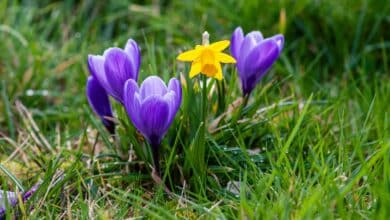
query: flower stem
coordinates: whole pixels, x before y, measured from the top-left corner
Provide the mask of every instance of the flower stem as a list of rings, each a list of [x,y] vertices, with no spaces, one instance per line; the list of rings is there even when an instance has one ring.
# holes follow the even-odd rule
[[[202,120],[205,126],[206,122],[207,108],[208,107],[207,104],[207,77],[204,75],[202,75],[203,86],[202,87]]]
[[[249,94],[247,94],[243,96],[243,99],[242,108],[246,107],[247,104],[249,99]]]
[[[160,155],[159,154],[160,144],[158,143],[151,143],[152,152],[154,167],[156,173],[160,178],[161,176],[161,172],[159,163],[159,159]]]

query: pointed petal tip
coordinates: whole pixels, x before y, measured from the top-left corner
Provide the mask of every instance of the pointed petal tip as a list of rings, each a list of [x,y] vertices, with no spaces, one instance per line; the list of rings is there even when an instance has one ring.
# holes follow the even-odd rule
[[[152,95],[164,95],[167,93],[168,89],[166,86],[165,82],[159,77],[154,75],[147,77],[142,83],[140,87],[140,94],[142,98],[146,98]]]
[[[176,95],[177,99],[175,100],[179,103],[176,104],[180,105],[182,97],[182,87],[180,81],[176,78],[171,78],[168,84],[168,90],[173,91]]]
[[[237,26],[234,31],[233,34],[241,34],[239,33],[243,34],[243,30],[241,26]]]
[[[199,50],[195,49],[191,49],[193,50],[189,50],[182,53],[178,55],[176,59],[180,61],[192,61],[196,59],[199,55]]]
[[[223,53],[218,53],[217,56],[217,58],[220,62],[225,63],[234,63],[232,64],[236,63],[236,59],[233,57],[227,54]]]
[[[223,40],[215,42],[210,45],[209,44],[209,48],[210,48],[215,51],[220,52],[226,49],[230,44],[230,40]]]
[[[285,41],[284,36],[283,34],[276,34],[278,35],[274,35],[273,37],[270,37],[275,40],[278,46],[280,51],[283,49],[284,45],[284,39]]]

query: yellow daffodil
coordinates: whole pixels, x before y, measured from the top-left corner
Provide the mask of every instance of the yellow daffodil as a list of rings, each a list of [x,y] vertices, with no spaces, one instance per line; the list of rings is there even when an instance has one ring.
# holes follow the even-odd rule
[[[235,59],[229,55],[221,52],[228,47],[231,41],[226,40],[222,40],[224,41],[219,41],[212,44],[208,45],[208,43],[204,43],[204,45],[196,45],[195,49],[184,52],[179,55],[177,59],[181,61],[187,61],[192,62],[191,69],[189,74],[191,78],[201,73],[209,77],[213,77],[219,80],[223,78],[222,72],[221,63],[236,63]]]

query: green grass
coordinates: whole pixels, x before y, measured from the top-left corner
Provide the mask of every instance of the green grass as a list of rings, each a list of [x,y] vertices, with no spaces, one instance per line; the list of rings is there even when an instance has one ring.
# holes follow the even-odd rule
[[[383,1],[358,0],[324,1],[251,1],[236,0],[180,1],[114,1],[110,4],[99,1],[28,1],[4,0],[0,3],[0,182],[2,190],[27,190],[39,180],[44,181],[38,191],[18,212],[20,216],[35,218],[104,219],[133,217],[163,219],[179,218],[234,219],[388,219],[390,215],[390,54],[390,5]],[[134,38],[142,48],[141,80],[154,73],[166,80],[173,76],[186,78],[183,103],[174,123],[163,141],[162,162],[165,183],[174,193],[169,195],[151,179],[149,166],[150,160],[146,146],[138,144],[136,135],[121,106],[116,104],[117,114],[122,120],[118,130],[120,141],[114,143],[90,109],[85,98],[85,85],[88,72],[86,61],[88,54],[100,54],[109,46],[123,46],[128,38]],[[284,51],[274,67],[257,87],[237,123],[227,117],[221,120],[216,130],[206,135],[205,144],[207,166],[203,173],[193,173],[198,164],[193,152],[199,141],[200,94],[198,81],[187,79],[188,65],[174,61],[179,52],[190,48],[201,41],[201,33],[206,29],[211,35],[211,42],[228,38],[238,24],[247,32],[259,29],[266,37],[283,31],[286,41]],[[209,125],[241,96],[237,75],[232,65],[224,67],[225,82],[214,89],[210,96]],[[131,161],[126,157],[131,143],[139,158]],[[283,10],[286,14],[286,23],[279,19]],[[237,185],[233,191],[226,186]]]

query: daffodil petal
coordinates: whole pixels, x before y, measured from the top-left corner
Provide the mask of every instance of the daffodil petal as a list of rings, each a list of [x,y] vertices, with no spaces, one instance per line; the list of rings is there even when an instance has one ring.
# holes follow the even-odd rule
[[[225,49],[230,45],[230,41],[228,40],[222,40],[224,41],[219,41],[214,43],[209,46],[209,48],[210,48],[215,51],[219,52],[224,50]]]
[[[222,68],[220,63],[217,63],[216,66],[217,66],[217,70],[218,70],[214,77],[215,78],[218,80],[222,80],[223,79]]]
[[[200,51],[196,49],[192,50],[191,50],[181,53],[177,58],[177,60],[182,61],[192,61],[194,60],[200,55]]]
[[[220,53],[222,52],[218,53],[217,54],[217,59],[219,62],[226,63],[236,63],[236,60],[231,56],[224,53]]]
[[[201,63],[199,62],[193,62],[191,66],[191,69],[189,74],[190,78],[192,78],[197,75],[201,72]]]

